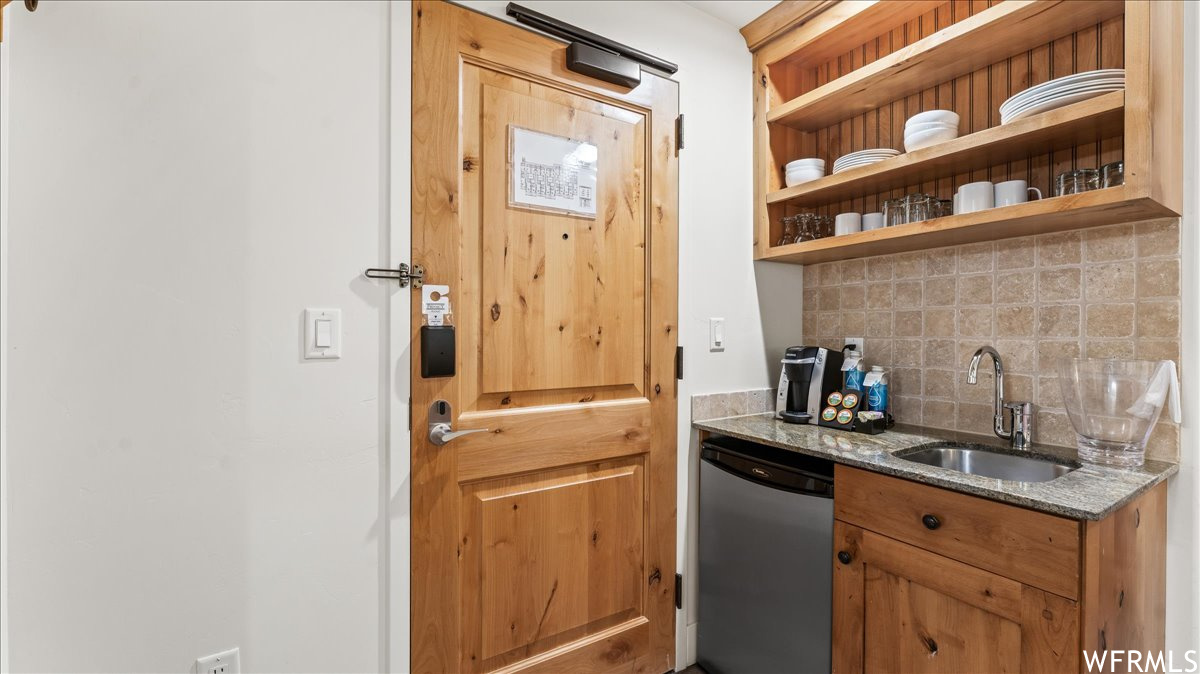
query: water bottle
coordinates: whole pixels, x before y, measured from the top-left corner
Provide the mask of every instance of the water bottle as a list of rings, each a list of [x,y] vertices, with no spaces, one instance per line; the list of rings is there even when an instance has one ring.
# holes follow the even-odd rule
[[[846,352],[843,367],[845,371],[844,380],[844,389],[855,389],[863,392],[864,376],[865,376],[864,365],[862,361],[862,352],[851,349]]]
[[[886,412],[888,408],[888,385],[887,374],[881,366],[873,366],[870,373],[865,376],[864,381],[867,392],[867,400],[868,410]]]

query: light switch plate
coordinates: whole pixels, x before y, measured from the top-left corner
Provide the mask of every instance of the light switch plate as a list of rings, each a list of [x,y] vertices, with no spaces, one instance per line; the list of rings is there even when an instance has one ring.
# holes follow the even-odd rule
[[[721,317],[712,317],[710,320],[710,338],[709,347],[710,351],[724,351],[726,345],[725,324],[725,319]]]
[[[341,357],[341,309],[316,309],[310,308],[305,310],[305,329],[304,359],[336,359]],[[328,321],[329,339],[329,347],[318,346],[318,321]]]

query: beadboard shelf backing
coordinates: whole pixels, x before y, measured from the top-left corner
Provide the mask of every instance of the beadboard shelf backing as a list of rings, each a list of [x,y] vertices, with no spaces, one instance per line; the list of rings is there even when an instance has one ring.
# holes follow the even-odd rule
[[[1106,0],[1085,3],[1056,0],[960,0],[936,3],[897,0],[884,3],[840,2],[776,35],[754,49],[755,163],[755,258],[793,262],[821,261],[1090,226],[1180,213],[1182,197],[1181,7],[1179,3]],[[995,182],[1024,179],[1048,198],[1040,202],[856,235],[778,247],[783,216],[804,213],[880,212],[883,201],[919,191],[948,201],[960,185],[983,180]],[[934,109],[951,109],[960,116],[960,138],[788,189],[783,183],[783,165],[797,158],[820,157],[830,169],[837,158],[857,150],[888,147],[903,151],[903,125],[913,114]],[[1124,68],[1127,88],[1005,125],[1000,122],[999,107],[1008,97],[1057,77],[1103,68]],[[1078,197],[1051,198],[1055,175],[1079,168],[1097,168],[1114,161],[1125,162],[1125,186]]]

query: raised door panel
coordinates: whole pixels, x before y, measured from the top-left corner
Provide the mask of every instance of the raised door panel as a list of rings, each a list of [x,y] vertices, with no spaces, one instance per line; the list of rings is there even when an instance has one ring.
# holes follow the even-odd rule
[[[835,522],[835,550],[840,556],[834,572],[834,672],[1070,672],[1078,669],[1079,607],[1075,602],[998,575],[839,521]]]

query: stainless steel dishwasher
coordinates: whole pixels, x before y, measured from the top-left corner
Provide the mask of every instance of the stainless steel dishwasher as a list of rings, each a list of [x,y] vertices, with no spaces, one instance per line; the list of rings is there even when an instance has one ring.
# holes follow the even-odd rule
[[[697,662],[708,674],[748,674],[829,672],[831,667],[831,619],[833,538],[833,462],[728,437],[714,435],[701,445],[698,542],[699,586]]]

